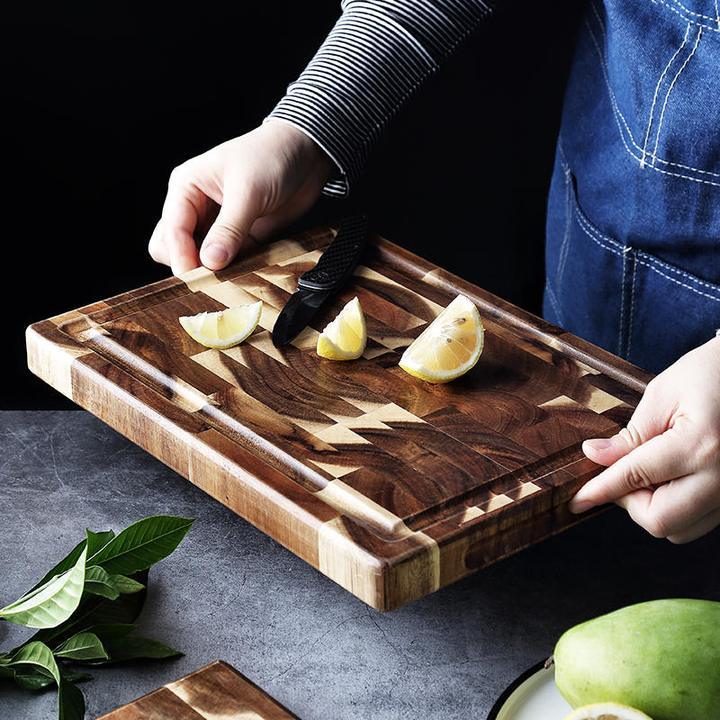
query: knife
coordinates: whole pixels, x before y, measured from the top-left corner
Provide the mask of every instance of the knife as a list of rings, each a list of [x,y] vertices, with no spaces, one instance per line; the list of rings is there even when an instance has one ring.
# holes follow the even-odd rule
[[[356,266],[366,243],[368,223],[367,216],[363,214],[348,217],[341,221],[337,234],[313,268],[301,275],[298,281],[298,289],[290,298],[278,316],[272,331],[272,339],[275,346],[280,347],[287,345],[307,326],[323,304],[347,282]]]

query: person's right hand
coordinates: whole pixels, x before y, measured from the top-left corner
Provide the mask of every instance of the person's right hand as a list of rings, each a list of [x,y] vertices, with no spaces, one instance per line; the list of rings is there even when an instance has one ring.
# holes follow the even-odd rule
[[[162,214],[149,242],[149,253],[154,260],[170,266],[176,275],[203,265],[212,270],[224,269],[239,253],[245,252],[278,228],[297,219],[313,205],[333,171],[333,165],[326,154],[305,134],[288,123],[272,119],[245,135],[235,138],[183,163],[172,172]]]

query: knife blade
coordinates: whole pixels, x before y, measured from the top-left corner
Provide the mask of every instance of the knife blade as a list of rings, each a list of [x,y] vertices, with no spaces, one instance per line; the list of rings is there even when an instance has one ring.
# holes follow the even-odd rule
[[[287,345],[307,326],[323,304],[348,281],[359,260],[366,243],[368,222],[365,214],[348,217],[341,221],[337,234],[313,268],[304,273],[298,280],[298,289],[290,298],[278,316],[272,331],[272,339],[275,346],[280,347]]]

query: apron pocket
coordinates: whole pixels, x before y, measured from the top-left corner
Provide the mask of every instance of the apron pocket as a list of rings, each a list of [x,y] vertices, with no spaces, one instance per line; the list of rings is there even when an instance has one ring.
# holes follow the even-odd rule
[[[644,251],[633,249],[629,266],[629,305],[626,354],[629,360],[654,372],[659,372],[674,362],[682,355],[712,338],[720,324],[720,286],[701,279]]]
[[[628,271],[628,258],[621,244],[603,233],[589,221],[580,208],[577,195],[577,186],[574,176],[561,160],[557,163],[549,200],[547,234],[545,312],[549,319],[558,323],[571,332],[612,352],[622,354],[626,321],[623,294],[624,278]]]
[[[603,232],[587,218],[580,205],[575,177],[559,151],[550,190],[547,221],[545,317],[575,334],[625,358],[649,371],[660,372],[684,354],[713,337],[720,326],[720,286],[702,279],[645,251],[623,244]]]

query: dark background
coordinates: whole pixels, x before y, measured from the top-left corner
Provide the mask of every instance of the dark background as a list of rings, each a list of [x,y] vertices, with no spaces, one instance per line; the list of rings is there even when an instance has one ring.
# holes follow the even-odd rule
[[[6,203],[5,261],[3,301],[6,351],[0,354],[3,383],[0,408],[51,408],[73,406],[25,369],[23,330],[30,323],[166,276],[168,270],[152,263],[145,249],[161,207],[168,175],[176,164],[258,124],[306,63],[339,15],[339,0],[285,1],[258,3],[203,2],[185,10],[148,3],[141,9],[123,3],[78,9],[32,10],[5,19],[6,99],[5,169],[11,195]],[[542,288],[544,212],[565,80],[581,3],[564,0],[551,3],[513,2],[484,25],[398,117],[372,159],[357,194],[371,214],[376,231],[533,312],[539,312]],[[308,222],[323,221],[343,214],[342,201],[321,201]]]

